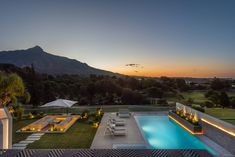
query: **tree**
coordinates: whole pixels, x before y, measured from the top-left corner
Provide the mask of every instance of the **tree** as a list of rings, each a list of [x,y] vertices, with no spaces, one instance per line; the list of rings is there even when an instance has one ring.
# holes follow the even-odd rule
[[[184,79],[178,78],[174,81],[176,81],[176,85],[177,87],[180,91],[184,91],[188,90],[188,87]]]
[[[218,92],[211,90],[206,93],[205,94],[206,99],[207,98],[215,104],[217,105],[220,104],[220,96]]]
[[[87,92],[89,97],[90,103],[91,106],[93,102],[93,98],[95,94],[95,84],[93,83],[89,83],[91,84],[88,84],[87,88]]]
[[[226,92],[221,92],[220,95],[220,105],[224,107],[222,108],[227,107],[230,105],[230,101],[228,96]]]
[[[16,101],[18,97],[24,97],[26,96],[28,100],[29,98],[29,94],[26,92],[24,84],[21,78],[16,74],[8,74],[1,72],[0,73],[0,106],[2,106],[6,105],[10,102]]]
[[[156,87],[152,87],[148,89],[147,88],[148,96],[155,98],[162,98],[164,93],[163,92],[162,90]]]
[[[233,107],[231,108],[235,108],[235,97],[231,97],[230,100],[230,105]]]
[[[230,88],[231,85],[230,84],[228,81],[224,81],[220,79],[216,78],[215,77],[211,83],[211,89],[216,90],[221,90]]]

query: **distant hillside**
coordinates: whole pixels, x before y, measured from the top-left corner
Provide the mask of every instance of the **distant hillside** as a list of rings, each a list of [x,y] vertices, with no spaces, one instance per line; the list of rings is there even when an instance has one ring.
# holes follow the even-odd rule
[[[0,51],[0,63],[8,64],[12,64],[19,67],[23,67],[30,66],[33,64],[36,71],[41,73],[54,74],[77,74],[83,76],[89,76],[90,74],[101,75],[118,76],[122,76],[119,74],[99,69],[94,68],[90,66],[85,63],[81,63],[81,62],[74,59],[71,59],[64,57],[53,55],[46,52],[40,47],[39,46],[35,46],[35,47],[24,50],[6,51]]]

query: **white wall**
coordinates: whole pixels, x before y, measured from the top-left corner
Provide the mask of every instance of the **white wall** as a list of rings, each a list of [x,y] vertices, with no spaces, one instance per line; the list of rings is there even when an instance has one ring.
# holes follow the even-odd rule
[[[0,130],[0,149],[11,149],[12,147],[12,119],[11,115],[6,108],[0,108],[0,123],[1,121]]]

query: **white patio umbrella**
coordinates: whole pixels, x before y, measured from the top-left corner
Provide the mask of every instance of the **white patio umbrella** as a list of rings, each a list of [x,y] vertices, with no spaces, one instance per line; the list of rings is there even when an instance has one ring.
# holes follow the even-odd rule
[[[72,107],[73,105],[77,103],[77,101],[73,101],[64,99],[57,99],[57,100],[47,103],[39,107],[62,107],[67,108],[67,114],[68,112],[68,108]]]

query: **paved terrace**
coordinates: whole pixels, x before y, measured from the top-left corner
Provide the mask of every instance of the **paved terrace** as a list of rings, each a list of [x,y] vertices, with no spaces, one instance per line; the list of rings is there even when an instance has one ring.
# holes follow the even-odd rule
[[[109,118],[111,116],[115,118],[118,118],[118,116],[116,116],[116,113],[105,113],[103,117],[99,127],[93,140],[91,147],[91,149],[111,149],[113,148],[113,144],[142,144],[146,145],[147,144],[142,136],[141,132],[140,132],[136,122],[133,116],[131,114],[130,118],[122,118],[126,120],[126,124],[125,126],[127,130],[127,135],[123,136],[119,136],[105,135],[106,126]]]

